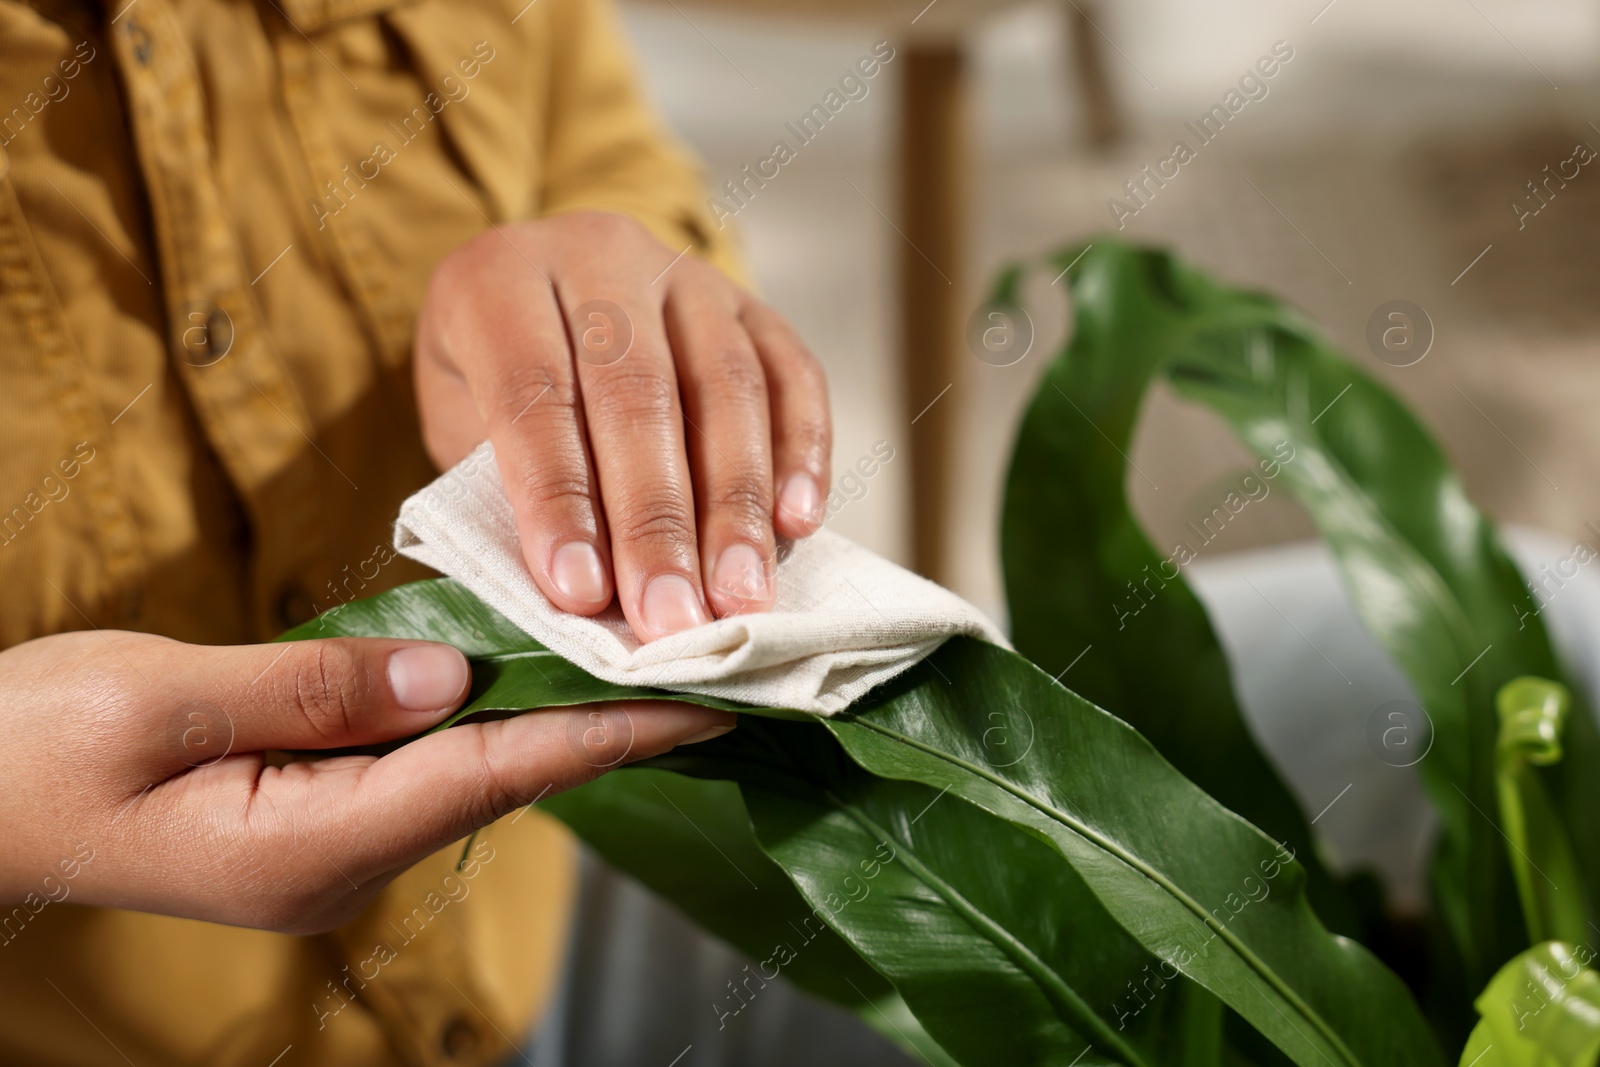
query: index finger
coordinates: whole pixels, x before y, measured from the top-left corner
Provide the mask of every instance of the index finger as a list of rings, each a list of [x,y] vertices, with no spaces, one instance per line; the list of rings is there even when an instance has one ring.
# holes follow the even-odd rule
[[[592,780],[612,768],[724,733],[736,723],[733,713],[671,701],[635,701],[537,710],[505,719],[463,724],[421,738],[372,762],[350,783],[351,793],[337,807],[340,823],[347,829],[356,866],[371,871],[388,871],[408,865],[521,807]]]
[[[611,564],[594,471],[588,454],[580,395],[565,323],[552,288],[536,284],[526,290],[494,285],[462,296],[462,305],[447,325],[453,358],[472,370],[466,376],[495,448],[496,461],[514,514],[524,561],[541,592],[560,609],[589,616],[603,609],[612,599]]]

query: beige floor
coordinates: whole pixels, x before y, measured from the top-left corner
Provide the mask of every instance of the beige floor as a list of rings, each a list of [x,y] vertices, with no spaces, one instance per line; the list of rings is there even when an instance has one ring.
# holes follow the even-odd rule
[[[1129,112],[1128,139],[1109,154],[1081,147],[1062,61],[1060,12],[1051,5],[1022,7],[973,34],[976,194],[972,209],[974,294],[997,265],[1110,229],[1107,201],[1143,164],[1152,162],[1275,41],[1288,40],[1296,56],[1197,159],[1126,226],[1123,237],[1168,245],[1223,276],[1274,290],[1305,308],[1358,362],[1408,397],[1441,437],[1476,499],[1498,518],[1600,541],[1583,524],[1600,520],[1600,421],[1592,415],[1600,392],[1600,283],[1594,243],[1600,232],[1600,161],[1586,168],[1520,231],[1507,202],[1584,140],[1600,148],[1600,8],[1572,1],[1431,0],[1181,5],[1174,0],[1101,0],[1097,21],[1113,44],[1107,58]],[[831,371],[840,468],[882,441],[903,447],[892,355],[894,229],[890,160],[896,69],[893,64],[737,216],[759,285],[793,319]],[[719,183],[756,160],[885,32],[735,19],[682,5],[629,7],[629,23],[664,109]],[[1063,327],[1059,296],[1043,285],[1034,306],[1041,342],[1021,364],[1001,370],[972,361],[948,397],[963,409],[953,584],[990,611],[1001,609],[994,537],[999,482],[1016,416]],[[1211,484],[1238,465],[1241,454],[1209,418],[1158,395],[1133,458],[1160,489],[1135,483],[1135,500],[1160,540],[1199,510]],[[836,528],[891,556],[905,558],[905,467],[892,462],[833,521]],[[1413,368],[1390,369],[1365,350],[1362,331],[1373,308],[1392,297],[1413,300],[1429,311],[1438,335],[1428,356]],[[1309,529],[1281,494],[1242,515],[1213,553],[1300,535]]]

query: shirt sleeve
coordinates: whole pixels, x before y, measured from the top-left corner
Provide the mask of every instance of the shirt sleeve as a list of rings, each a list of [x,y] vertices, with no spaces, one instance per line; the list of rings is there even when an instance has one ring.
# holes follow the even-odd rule
[[[546,215],[575,210],[608,210],[633,217],[674,250],[687,246],[742,284],[747,283],[731,229],[712,220],[702,166],[670,136],[640,90],[634,61],[612,0],[541,0],[552,5],[549,15],[553,46],[541,213]]]

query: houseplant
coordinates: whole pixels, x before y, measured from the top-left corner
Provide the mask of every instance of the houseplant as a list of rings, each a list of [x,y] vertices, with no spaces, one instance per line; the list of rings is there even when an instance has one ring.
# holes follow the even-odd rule
[[[1587,713],[1575,713],[1540,619],[1512,627],[1527,592],[1514,566],[1425,431],[1392,396],[1332,351],[1311,326],[1271,298],[1218,285],[1163,253],[1103,242],[1058,256],[1073,292],[1075,327],[1024,416],[1008,478],[1002,549],[1017,653],[959,638],[832,720],[748,707],[740,730],[540,802],[605,855],[754,959],[760,982],[776,974],[856,1010],[935,1062],[970,1064],[1444,1064],[1464,1048],[1482,1064],[1592,1064],[1600,1041],[1600,986],[1583,940],[1600,880],[1597,731]],[[1128,507],[1126,457],[1143,396],[1156,379],[1217,412],[1303,504],[1335,555],[1362,620],[1410,679],[1436,727],[1434,748],[1418,767],[1442,822],[1415,990],[1381,962],[1401,940],[1371,878],[1341,878],[1319,863],[1307,821],[1244,725],[1212,626],[1183,580],[1181,553],[1151,546]],[[437,579],[345,606],[286,636],[381,635],[451,641],[474,662],[473,695],[458,716],[663,694],[606,684],[553,657],[454,582]],[[992,302],[1016,304],[1024,267],[1003,272]],[[1069,690],[1054,678],[1089,644]],[[1541,994],[1534,1007],[1510,1007],[1530,983]]]

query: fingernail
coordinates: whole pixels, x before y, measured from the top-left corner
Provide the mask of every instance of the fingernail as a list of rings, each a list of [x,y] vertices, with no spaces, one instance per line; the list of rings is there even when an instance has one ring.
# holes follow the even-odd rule
[[[691,745],[710,740],[723,735],[735,729],[736,723],[727,723],[711,727],[679,742],[678,745]]]
[[[714,568],[712,580],[714,588],[720,593],[740,600],[761,602],[769,598],[770,585],[765,564],[759,552],[748,544],[738,543],[725,548],[719,556]]]
[[[709,620],[693,585],[683,575],[665,574],[652,579],[646,587],[641,604],[642,622],[656,636],[664,636],[703,624]]]
[[[467,661],[460,651],[445,645],[419,645],[401,649],[391,654],[387,664],[387,677],[396,702],[407,711],[435,712],[451,707],[466,689],[470,675]]]
[[[787,478],[779,495],[778,506],[781,513],[804,522],[809,526],[819,526],[821,517],[820,494],[816,480],[808,473],[796,473]]]
[[[591,544],[581,541],[572,541],[560,546],[552,556],[550,574],[553,583],[563,596],[583,604],[597,604],[610,599],[607,580],[598,552]]]

